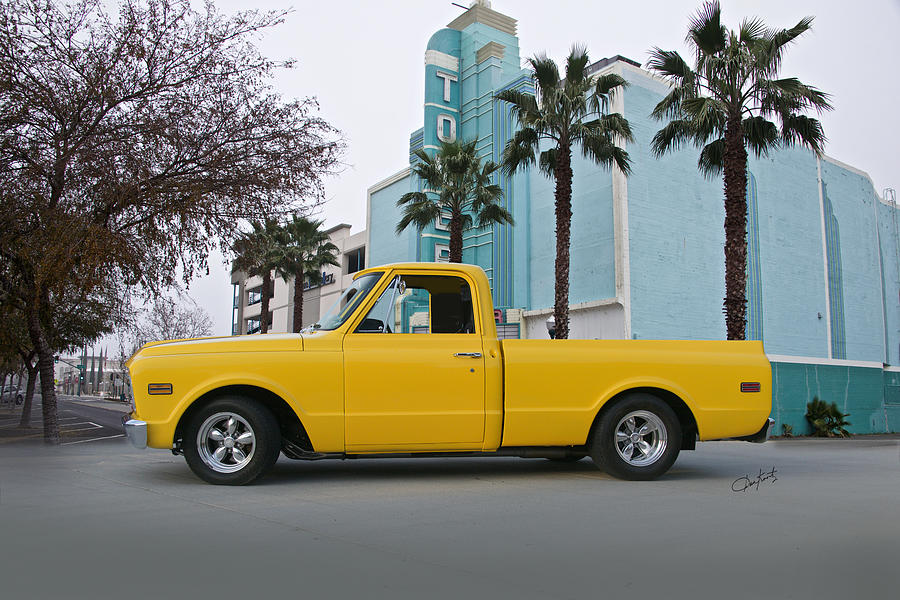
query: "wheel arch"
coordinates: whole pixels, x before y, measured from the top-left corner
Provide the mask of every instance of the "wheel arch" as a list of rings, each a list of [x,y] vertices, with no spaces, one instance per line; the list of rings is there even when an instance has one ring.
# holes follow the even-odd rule
[[[605,413],[609,410],[619,401],[628,396],[642,393],[654,396],[665,402],[675,413],[679,420],[682,430],[681,450],[691,450],[695,449],[698,432],[698,428],[695,416],[685,401],[672,391],[657,387],[647,386],[640,386],[619,391],[605,402],[595,416],[588,433],[587,440],[593,439],[594,432]]]
[[[181,452],[184,429],[194,414],[210,403],[222,397],[240,397],[252,400],[266,407],[275,417],[278,422],[282,437],[306,450],[313,451],[312,445],[306,430],[297,414],[285,400],[270,390],[252,385],[226,385],[206,392],[193,401],[181,415],[175,429],[172,448],[175,453]]]

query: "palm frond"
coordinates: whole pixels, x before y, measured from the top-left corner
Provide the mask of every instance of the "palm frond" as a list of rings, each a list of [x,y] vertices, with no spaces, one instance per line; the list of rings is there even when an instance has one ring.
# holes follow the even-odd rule
[[[806,146],[813,150],[817,156],[821,156],[824,150],[824,146],[827,140],[820,122],[820,120],[802,115],[791,114],[782,120],[781,142],[787,146],[802,145]]]
[[[423,202],[428,201],[428,195],[424,192],[411,192],[403,194],[397,201],[396,204],[399,207],[409,204],[419,202]]]
[[[827,110],[831,110],[830,95],[803,83],[796,78],[784,78],[774,80],[760,79],[757,85],[760,105],[760,110],[778,112],[792,112],[812,108],[820,114]]]
[[[739,30],[739,41],[743,44],[749,44],[754,43],[761,39],[764,39],[767,29],[763,21],[757,17],[742,20]]]
[[[631,172],[630,158],[627,151],[613,143],[608,135],[599,134],[595,135],[589,135],[581,140],[581,144],[583,155],[606,168],[610,168],[614,164],[627,175]]]
[[[724,166],[724,151],[725,145],[724,138],[720,138],[705,145],[700,154],[698,161],[698,168],[705,178],[710,179],[720,176],[722,174]]]
[[[514,220],[511,213],[505,208],[495,203],[484,206],[478,213],[478,227],[485,227],[494,224],[504,224],[515,225]]]
[[[555,62],[544,54],[540,54],[528,60],[534,72],[534,79],[537,84],[538,90],[542,98],[548,98],[553,95],[553,90],[556,90],[560,85],[560,79],[558,67]]]
[[[752,150],[757,158],[763,156],[767,156],[770,150],[778,146],[779,142],[779,136],[777,126],[760,115],[746,118],[742,122],[742,129],[746,146]]]
[[[503,152],[501,163],[503,172],[507,175],[511,175],[517,171],[521,167],[534,164],[539,145],[539,137],[537,132],[533,129],[529,127],[523,127],[516,132],[513,137],[507,144]]]
[[[696,139],[695,130],[690,120],[682,119],[674,119],[668,123],[656,133],[651,141],[651,150],[656,157],[660,157],[667,152],[681,148],[684,143]]]
[[[441,210],[438,204],[427,199],[422,201],[412,202],[405,205],[402,216],[395,229],[397,235],[399,235],[408,227],[413,223],[420,230],[436,220],[440,216]]]
[[[803,34],[810,30],[814,18],[809,16],[803,18],[794,26],[790,28],[777,30],[773,29],[767,30],[762,39],[754,48],[754,53],[756,60],[756,67],[760,72],[768,74],[777,72],[781,66],[785,47]]]
[[[695,16],[690,18],[688,32],[685,41],[696,47],[698,55],[702,54],[711,55],[716,54],[724,49],[727,41],[726,30],[721,23],[721,9],[718,1],[708,1],[700,8]]]
[[[589,63],[589,59],[587,50],[585,46],[580,44],[575,44],[572,48],[566,62],[565,75],[566,82],[579,83],[585,80],[586,74],[586,69]]]
[[[594,92],[590,97],[589,101],[591,110],[596,113],[601,114],[606,114],[609,110],[609,103],[615,98],[617,94],[625,89],[629,84],[624,78],[617,74],[611,73],[607,73],[597,77],[594,83]]]
[[[727,107],[720,101],[707,95],[685,99],[681,104],[681,108],[686,118],[690,119],[697,138],[707,139],[715,133],[724,130],[727,112]]]
[[[693,78],[693,71],[680,55],[677,51],[666,51],[654,46],[650,53],[650,58],[647,64],[648,69],[667,79],[671,80],[675,83],[680,85],[683,82]]]
[[[528,125],[540,118],[540,111],[535,96],[532,94],[510,89],[511,90],[503,90],[495,96],[496,99],[510,104],[509,111],[522,123]]]
[[[555,176],[555,171],[557,160],[557,148],[553,147],[546,150],[540,153],[539,162],[539,170],[551,178]]]
[[[618,136],[623,142],[634,142],[633,132],[628,121],[619,113],[610,113],[603,115],[597,119],[583,124],[581,128],[572,131],[577,131],[581,134],[576,138],[573,134],[572,139],[579,139],[585,136],[595,136],[600,135],[607,136],[613,143]]]

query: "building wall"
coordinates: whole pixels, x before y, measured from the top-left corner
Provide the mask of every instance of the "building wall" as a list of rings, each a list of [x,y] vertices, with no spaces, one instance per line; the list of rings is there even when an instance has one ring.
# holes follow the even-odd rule
[[[900,213],[888,197],[880,198],[867,174],[833,159],[795,148],[750,158],[748,166],[748,338],[762,340],[773,364],[773,416],[799,433],[805,431],[805,406],[815,395],[850,412],[853,432],[897,431],[900,426]],[[612,105],[630,121],[636,139],[626,147],[632,159],[632,173],[610,172],[573,153],[573,210],[570,279],[571,338],[724,339],[724,194],[721,176],[705,179],[697,169],[699,149],[689,146],[657,158],[649,150],[652,138],[662,125],[649,114],[669,89],[661,80],[618,56],[595,65],[599,72],[618,72],[631,84]],[[529,72],[520,70],[514,22],[498,20],[477,6],[433,36],[426,51],[424,127],[410,136],[410,151],[436,148],[438,137],[450,132],[437,126],[438,114],[452,115],[458,136],[477,140],[483,155],[497,161],[517,126],[506,105],[491,98],[502,88],[533,90]],[[523,337],[545,338],[554,298],[555,225],[553,181],[535,169],[497,178],[517,225],[467,232],[462,260],[483,266],[491,281],[495,305],[518,317]],[[370,264],[412,260],[435,261],[435,245],[449,238],[439,224],[417,232],[392,233],[401,214],[394,204],[401,194],[422,187],[406,170],[369,190]],[[459,78],[446,85],[448,75]]]
[[[884,340],[885,350],[883,362],[900,367],[900,211],[895,203],[891,204],[880,199],[876,202],[875,208],[877,227],[877,238],[880,246],[879,265],[881,273],[882,307],[884,330],[881,336]]]
[[[367,266],[376,266],[393,262],[413,260],[421,260],[417,251],[415,230],[409,228],[399,235],[394,231],[401,217],[401,209],[395,205],[402,195],[412,190],[412,178],[407,168],[370,188],[368,192],[367,213],[368,256]]]
[[[626,191],[628,230],[622,235],[622,243],[628,244],[630,292],[631,337],[638,339],[721,339],[724,331],[724,318],[721,310],[724,293],[724,211],[721,182],[704,179],[697,169],[697,153],[692,148],[654,158],[649,145],[660,124],[649,117],[651,111],[666,92],[666,87],[647,74],[623,63],[615,63],[610,70],[618,71],[630,84],[623,94],[624,114],[632,127],[635,142],[626,146],[632,161],[632,174],[627,178]]]

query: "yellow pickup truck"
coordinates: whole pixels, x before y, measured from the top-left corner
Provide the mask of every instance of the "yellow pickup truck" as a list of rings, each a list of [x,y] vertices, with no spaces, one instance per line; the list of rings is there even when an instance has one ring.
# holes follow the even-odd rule
[[[280,452],[293,459],[432,456],[522,456],[575,461],[589,455],[601,470],[624,479],[653,479],[668,471],[682,449],[694,449],[697,440],[731,439],[764,442],[771,426],[771,370],[760,342],[593,340],[498,340],[488,279],[480,267],[459,264],[407,263],[364,269],[324,318],[299,334],[274,334],[148,343],[128,361],[135,410],[124,418],[127,436],[136,447],[167,448],[184,455],[191,470],[209,483],[238,485],[255,481],[274,464]]]

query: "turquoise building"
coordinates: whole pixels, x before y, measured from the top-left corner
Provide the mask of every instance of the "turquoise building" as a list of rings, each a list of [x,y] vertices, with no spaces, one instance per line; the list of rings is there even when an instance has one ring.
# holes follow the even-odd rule
[[[776,426],[791,425],[795,433],[807,433],[806,404],[814,397],[838,404],[850,417],[852,433],[900,431],[900,211],[891,190],[879,195],[869,177],[858,169],[802,149],[787,149],[750,161],[748,191],[748,338],[762,340],[772,364]],[[592,72],[616,72],[631,84],[611,106],[629,120],[636,139],[626,147],[634,163],[631,176],[603,169],[574,153],[571,289],[571,337],[593,339],[724,339],[723,193],[721,180],[705,180],[696,169],[697,151],[688,149],[656,159],[650,151],[650,141],[661,124],[649,117],[654,106],[667,92],[666,85],[629,59],[619,56],[594,63]],[[497,161],[516,126],[506,106],[493,98],[499,90],[511,88],[533,91],[530,72],[522,69],[514,19],[490,9],[488,2],[478,2],[430,38],[425,53],[423,127],[410,135],[410,166],[416,149],[436,150],[441,140],[477,140],[481,157]],[[469,230],[464,237],[463,261],[479,265],[488,273],[503,334],[522,337],[547,337],[545,321],[552,312],[554,288],[554,183],[535,169],[497,178],[517,225]],[[409,166],[369,188],[367,202],[368,266],[398,261],[447,260],[449,233],[445,219],[422,230],[394,234],[401,214],[395,203],[403,193],[423,189]]]

